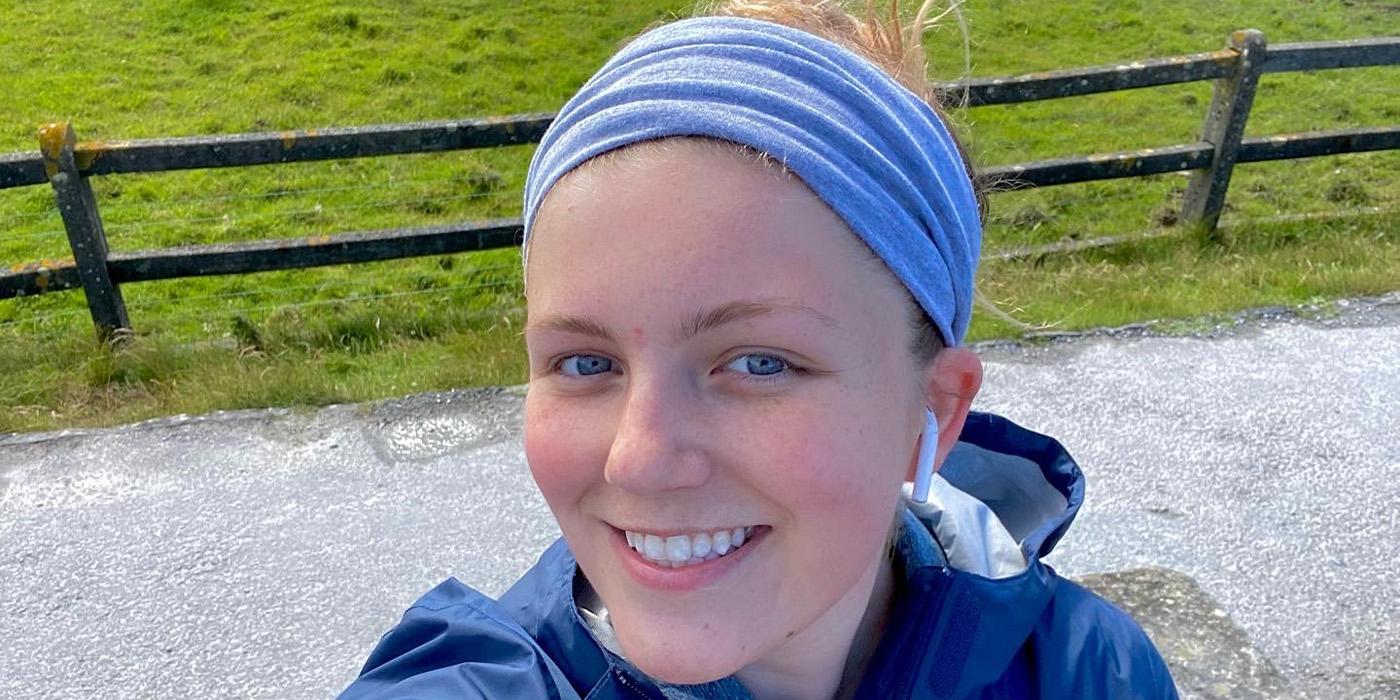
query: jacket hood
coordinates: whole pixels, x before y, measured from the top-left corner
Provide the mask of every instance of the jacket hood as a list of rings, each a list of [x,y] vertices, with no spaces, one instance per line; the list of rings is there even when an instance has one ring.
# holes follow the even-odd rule
[[[1083,476],[1060,443],[994,415],[973,412],[968,417],[959,442],[941,468],[936,508],[907,508],[896,548],[903,575],[891,617],[859,692],[860,697],[963,697],[997,682],[1030,636],[1053,596],[1059,579],[1040,562],[1069,527],[1084,497]],[[574,585],[583,580],[562,538],[547,550],[536,566],[499,600],[502,607],[534,638],[583,696],[605,683],[633,682],[655,690],[659,687],[598,642],[578,611]],[[698,685],[691,697],[722,697]]]
[[[958,442],[938,473],[952,485],[986,505],[1017,543],[1027,559],[1047,557],[1072,523],[1084,499],[1084,478],[1077,464],[1058,441],[1020,426],[997,415],[973,412],[969,415]]]

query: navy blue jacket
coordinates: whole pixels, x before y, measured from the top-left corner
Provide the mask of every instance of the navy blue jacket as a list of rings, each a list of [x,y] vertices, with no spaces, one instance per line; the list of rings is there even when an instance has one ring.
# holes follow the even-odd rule
[[[1046,698],[1177,698],[1166,664],[1135,622],[1120,610],[1041,563],[1070,524],[1084,497],[1081,470],[1057,442],[993,415],[973,413],[938,476],[943,507],[907,509],[895,551],[900,575],[893,612],[857,694],[862,698]],[[497,602],[451,578],[425,595],[377,645],[357,679],[341,699],[543,698],[605,700],[628,698],[748,698],[746,690],[733,678],[695,686],[672,686],[653,680],[599,642],[576,608],[575,589],[582,577],[562,539]]]

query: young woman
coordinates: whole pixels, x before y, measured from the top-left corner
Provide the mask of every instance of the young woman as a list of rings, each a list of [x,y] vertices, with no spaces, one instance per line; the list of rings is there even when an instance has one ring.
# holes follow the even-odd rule
[[[532,161],[526,192],[526,341],[532,369],[524,419],[528,465],[565,536],[498,602],[450,579],[426,595],[379,644],[345,698],[1173,698],[1176,693],[1161,657],[1129,617],[1041,564],[1082,503],[1082,474],[1057,442],[993,416],[969,412],[982,377],[979,359],[964,346],[981,235],[979,202],[957,143],[927,96],[919,37],[927,5],[907,27],[891,16],[855,18],[824,0],[731,0],[714,14],[655,28],[620,50],[563,109]]]

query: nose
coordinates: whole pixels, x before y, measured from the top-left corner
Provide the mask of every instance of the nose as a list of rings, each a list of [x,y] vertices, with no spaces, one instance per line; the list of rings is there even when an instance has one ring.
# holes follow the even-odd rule
[[[628,388],[626,399],[608,456],[604,476],[607,483],[640,495],[652,495],[701,486],[710,478],[711,468],[705,447],[699,443],[692,400],[679,388],[667,389],[656,382],[634,381]]]

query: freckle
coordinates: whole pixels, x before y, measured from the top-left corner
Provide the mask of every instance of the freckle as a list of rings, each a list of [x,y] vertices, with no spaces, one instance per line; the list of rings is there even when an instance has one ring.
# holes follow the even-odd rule
[[[790,631],[786,633],[785,637],[786,639],[790,639],[795,635],[795,631]]]

